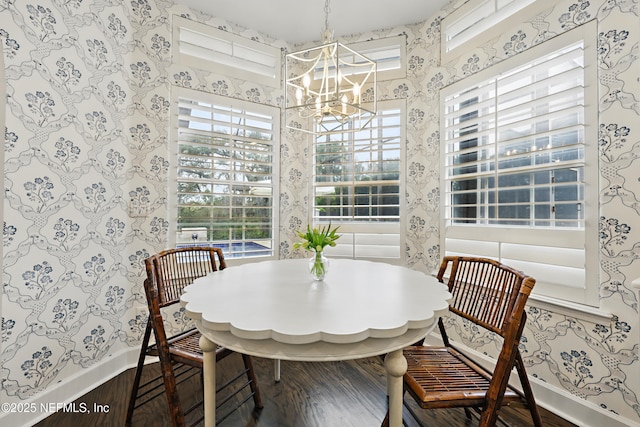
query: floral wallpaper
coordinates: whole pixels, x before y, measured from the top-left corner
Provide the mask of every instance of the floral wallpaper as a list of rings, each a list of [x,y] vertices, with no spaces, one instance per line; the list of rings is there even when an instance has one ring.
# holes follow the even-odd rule
[[[535,306],[536,301],[530,301],[527,324],[520,347],[529,374],[550,387],[558,388],[625,419],[628,424],[640,422],[638,351],[638,300],[630,282],[640,276],[638,258],[640,254],[638,158],[640,154],[640,130],[637,125],[640,112],[639,52],[640,26],[637,0],[573,0],[557,2],[525,22],[515,24],[511,30],[475,49],[467,49],[465,54],[446,64],[438,64],[428,70],[425,82],[427,106],[436,106],[423,113],[432,119],[422,133],[437,135],[439,118],[437,90],[442,87],[589,21],[597,20],[597,51],[599,111],[599,133],[598,138],[600,181],[599,212],[600,308],[613,314],[612,321],[579,314],[569,315]],[[459,339],[468,346],[486,354],[496,355],[498,348],[494,335],[480,333],[466,323],[450,319]],[[439,39],[437,19],[426,30],[427,39]],[[439,57],[439,47],[436,42],[425,57]],[[426,170],[437,169],[437,160],[425,165]]]
[[[4,51],[7,95],[7,116],[5,134],[5,199],[3,233],[4,256],[0,353],[0,402],[28,402],[91,370],[103,366],[112,357],[137,352],[146,319],[137,310],[145,304],[142,259],[166,246],[169,227],[167,208],[168,142],[171,89],[178,86],[282,107],[282,90],[171,62],[171,17],[175,14],[287,50],[286,43],[205,14],[172,4],[170,0],[0,0],[0,38]],[[465,1],[452,1],[438,17],[426,17],[423,23],[357,35],[347,42],[404,34],[407,41],[407,78],[379,82],[378,98],[406,100],[406,259],[408,266],[429,272],[439,264],[439,90],[448,84],[590,20],[598,21],[600,193],[600,307],[615,314],[613,321],[599,321],[532,306],[521,346],[530,376],[636,424],[640,423],[638,351],[638,306],[630,281],[640,276],[637,258],[640,249],[638,157],[640,145],[638,59],[640,25],[637,0],[561,0],[500,36],[446,64],[440,62],[440,20]],[[280,258],[301,256],[293,251],[294,231],[307,222],[309,147],[306,134],[282,127],[280,153]],[[457,323],[458,338],[471,347],[492,355],[496,340]],[[180,331],[187,321],[179,309],[167,317],[167,326]]]
[[[0,350],[0,401],[5,402],[28,402],[89,370],[99,369],[113,357],[136,355],[147,319],[138,309],[146,307],[143,284],[145,257],[166,247],[169,227],[167,211],[168,140],[171,86],[184,86],[277,106],[279,91],[171,63],[171,16],[177,14],[274,45],[279,42],[162,0],[80,0],[19,2],[0,0],[0,37],[4,50],[7,98],[7,124],[4,133],[5,204],[3,234],[4,267],[1,311],[2,327]],[[187,322],[182,309],[168,315],[167,327],[180,331]],[[94,387],[93,380],[79,381],[75,390]],[[104,381],[113,373],[105,372],[99,375]],[[18,415],[2,412],[0,418]]]

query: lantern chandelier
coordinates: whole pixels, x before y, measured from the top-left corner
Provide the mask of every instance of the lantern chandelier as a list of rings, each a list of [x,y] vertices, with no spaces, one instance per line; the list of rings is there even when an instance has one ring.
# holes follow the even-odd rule
[[[287,54],[285,64],[285,111],[287,115],[287,127],[314,134],[327,134],[359,131],[368,125],[376,114],[376,77],[377,67],[375,62],[337,41],[332,41],[333,33],[329,29],[328,19],[329,13],[329,0],[325,1],[325,24],[323,45]],[[294,116],[305,120],[314,119],[310,129],[292,122]]]

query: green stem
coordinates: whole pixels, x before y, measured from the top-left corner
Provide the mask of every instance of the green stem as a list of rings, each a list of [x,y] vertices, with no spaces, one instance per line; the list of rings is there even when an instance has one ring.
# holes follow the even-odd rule
[[[325,272],[325,266],[322,259],[322,251],[316,251],[315,256],[315,260],[311,269],[311,273],[316,277],[322,278],[324,276]]]

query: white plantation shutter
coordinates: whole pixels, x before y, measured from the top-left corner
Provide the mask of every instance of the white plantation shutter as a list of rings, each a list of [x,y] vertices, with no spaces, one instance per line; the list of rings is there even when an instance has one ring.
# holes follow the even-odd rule
[[[542,59],[525,65],[506,74],[484,81],[445,99],[446,147],[445,169],[450,197],[446,206],[447,219],[453,222],[473,220],[477,223],[583,227],[584,168],[584,92],[583,43],[577,43]]]
[[[441,26],[443,35],[442,40],[442,57],[447,58],[448,54],[463,46],[468,46],[473,39],[494,29],[502,22],[535,2],[535,0],[472,0],[462,6],[444,18]]]
[[[177,16],[173,16],[173,60],[177,63],[193,65],[200,68],[217,72],[224,72],[229,75],[276,87],[280,86],[280,71],[281,53],[279,49],[214,27]]]
[[[403,123],[401,103],[385,101],[379,104],[378,112],[367,128],[361,131],[318,136],[314,144],[313,185],[313,223],[339,225],[341,237],[337,242],[337,246],[326,251],[329,255],[372,259],[400,260],[401,252],[400,217],[402,198],[401,171],[403,167]]]
[[[587,289],[589,282],[587,275],[584,231],[580,230],[560,230],[553,232],[549,230],[502,228],[492,228],[485,230],[467,226],[463,227],[448,227],[444,241],[445,255],[460,255],[492,258],[500,261],[512,267],[525,272],[536,279],[534,293],[580,303],[591,304],[591,292]]]
[[[406,35],[399,35],[349,44],[349,47],[369,59],[376,62],[377,76],[378,83],[380,81],[406,77],[406,66],[407,62],[406,55],[406,43],[407,45]]]
[[[176,238],[176,244],[210,244],[224,248],[227,256],[243,257],[256,256],[273,256],[276,235],[277,189],[278,176],[277,169],[278,109],[189,90],[181,90],[177,97],[175,121],[175,186],[174,190]]]
[[[492,257],[524,271],[537,279],[535,293],[589,304],[597,305],[597,274],[589,275],[588,248],[595,241],[585,233],[597,226],[597,159],[596,98],[593,54],[595,47],[588,43],[583,34],[595,29],[574,30],[452,85],[442,91],[443,111],[443,202],[445,229],[443,243],[446,254],[463,254]]]

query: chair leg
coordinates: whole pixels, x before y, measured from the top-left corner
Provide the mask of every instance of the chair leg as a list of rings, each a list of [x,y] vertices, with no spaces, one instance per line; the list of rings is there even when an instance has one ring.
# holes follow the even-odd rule
[[[274,359],[273,364],[274,362],[274,380],[275,382],[279,382],[281,378],[281,361],[278,359]]]
[[[152,330],[151,323],[147,322],[146,328],[144,334],[140,352],[133,384],[131,388],[125,423],[126,426],[130,426],[131,424],[139,387],[143,368],[146,357],[146,353]]]
[[[248,379],[250,383],[250,388],[253,395],[254,404],[256,409],[260,409],[263,408],[263,405],[259,388],[258,386],[257,377],[254,370],[251,358],[250,356],[243,354],[242,356],[245,368],[247,372]]]
[[[163,357],[163,354],[168,356],[169,352],[168,343],[165,341],[156,340],[158,347],[166,347],[159,350],[159,354],[160,368],[162,372],[163,381],[168,404],[169,414],[173,423],[173,427],[186,427],[185,419],[178,393],[172,360]]]
[[[535,427],[542,427],[542,423],[540,413],[533,394],[528,377],[525,370],[523,361],[520,352],[516,350],[516,357],[515,364],[521,384],[533,422]]]
[[[466,416],[468,420],[472,419],[472,415],[471,410],[467,407],[465,407],[464,410]]]
[[[385,417],[382,422],[381,425],[381,427],[389,427],[389,411],[387,410]]]

